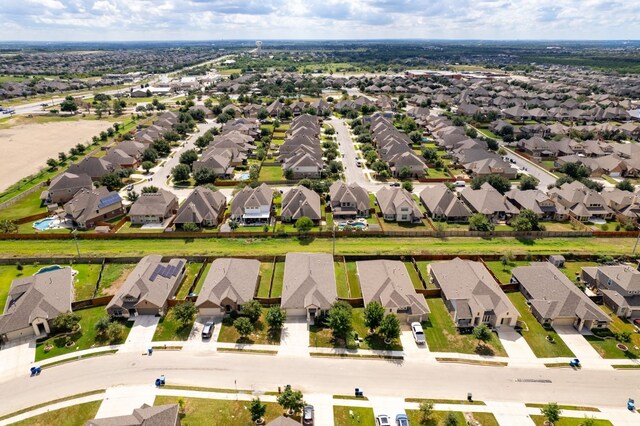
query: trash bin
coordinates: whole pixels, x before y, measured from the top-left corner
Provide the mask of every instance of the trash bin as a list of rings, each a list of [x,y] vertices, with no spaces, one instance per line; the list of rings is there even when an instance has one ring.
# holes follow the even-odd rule
[[[472,393],[468,393],[467,396],[467,400],[470,402],[472,402],[473,398],[472,400]]]
[[[363,394],[363,389],[359,388],[355,388],[355,396],[358,397],[363,397],[364,393]]]
[[[148,348],[148,355],[151,356],[153,352],[153,348]]]

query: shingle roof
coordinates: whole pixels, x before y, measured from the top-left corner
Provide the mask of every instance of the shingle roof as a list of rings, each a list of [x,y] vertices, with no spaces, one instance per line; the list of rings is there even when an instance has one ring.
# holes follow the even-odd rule
[[[314,306],[323,309],[329,309],[337,297],[336,283],[332,255],[325,253],[314,253],[294,252],[286,254],[284,277],[281,304],[283,308],[300,309]]]
[[[195,304],[198,308],[203,304],[210,302],[221,308],[223,300],[227,298],[238,304],[243,304],[253,299],[254,294],[257,281],[260,271],[260,262],[252,259],[220,258],[213,261],[209,271],[204,279],[204,283]]]
[[[140,408],[134,409],[133,413],[129,415],[90,420],[84,426],[175,426],[179,424],[179,406],[176,404],[170,404],[155,406],[150,406],[143,404]]]

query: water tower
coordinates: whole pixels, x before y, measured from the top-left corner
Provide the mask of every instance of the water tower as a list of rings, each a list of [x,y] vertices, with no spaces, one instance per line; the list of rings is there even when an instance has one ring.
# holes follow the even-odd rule
[[[255,54],[259,56],[261,53],[262,41],[256,41],[256,45]]]

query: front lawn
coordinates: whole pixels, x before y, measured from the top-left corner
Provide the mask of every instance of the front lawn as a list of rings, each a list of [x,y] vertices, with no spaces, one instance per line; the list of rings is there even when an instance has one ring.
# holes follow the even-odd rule
[[[262,344],[279,345],[280,341],[280,331],[278,331],[273,334],[270,333],[265,317],[268,309],[263,307],[261,316],[255,324],[254,322],[254,332],[245,338],[242,338],[236,329],[233,325],[233,318],[226,316],[221,324],[221,328],[218,339],[218,342],[245,344]]]
[[[41,191],[37,190],[24,197],[13,204],[0,210],[0,218],[7,219],[18,219],[40,213],[46,212],[46,208],[41,204],[40,195]]]
[[[460,334],[450,316],[442,299],[438,298],[431,298],[426,300],[430,310],[429,320],[422,322],[426,340],[430,351],[435,352],[447,352],[488,355],[503,356],[507,355],[498,337],[493,333],[490,341],[479,346],[478,341],[472,334]]]
[[[563,357],[573,357],[575,356],[556,332],[552,328],[546,329],[536,320],[526,303],[525,297],[520,292],[508,293],[509,298],[520,314],[520,321],[525,323],[522,331],[520,332],[527,342],[536,356],[540,358]],[[552,336],[554,343],[549,342],[545,337]]]
[[[134,264],[123,264],[109,263],[104,265],[104,267],[98,291],[98,296],[102,296],[110,294],[114,294],[117,289],[123,284],[126,278],[136,265]]]
[[[555,426],[581,426],[584,424],[585,418],[569,417],[562,417],[559,421],[554,423]],[[541,415],[530,415],[536,426],[543,426],[545,423],[545,417]],[[593,419],[593,426],[614,426],[611,422],[607,420],[597,419]]]
[[[333,406],[334,422],[334,426],[376,426],[375,423],[374,413],[372,408],[364,407],[336,406]]]
[[[603,358],[620,359],[633,359],[640,358],[640,352],[634,349],[634,347],[640,347],[640,334],[636,332],[635,327],[627,319],[622,319],[613,313],[608,307],[603,305],[601,307],[609,317],[613,320],[608,329],[602,331],[594,330],[594,336],[584,336]],[[622,333],[625,332],[630,333],[631,342],[621,342],[613,338],[615,333]],[[625,345],[629,350],[624,352],[615,346],[619,343]],[[601,337],[611,337],[605,340]]]
[[[448,413],[447,411],[434,411],[431,417],[432,421],[431,425],[444,425],[445,418],[447,417]],[[420,425],[421,415],[420,410],[406,410],[406,413],[409,418],[410,424]],[[467,425],[466,421],[462,412],[452,412],[456,419],[458,425]],[[493,423],[486,423],[488,424],[482,423],[482,426],[491,426]],[[494,425],[498,425],[494,417]]]
[[[279,166],[267,166],[263,165],[260,170],[259,177],[259,181],[280,181],[285,179],[283,175],[283,169]]]
[[[510,282],[512,269],[519,266],[526,266],[531,263],[527,261],[510,261],[507,265],[503,265],[499,259],[498,261],[485,261],[486,266],[491,270],[498,279],[501,284],[506,284]]]
[[[310,347],[344,348],[351,349],[392,350],[397,351],[402,351],[402,345],[399,339],[396,339],[389,344],[385,343],[383,338],[376,333],[369,335],[367,327],[364,325],[363,308],[352,308],[353,319],[352,324],[353,330],[352,334],[347,340],[346,344],[342,341],[336,341],[333,339],[331,329],[323,325],[314,325],[310,326],[309,341]],[[354,334],[358,334],[360,341],[359,347],[356,343]]]
[[[81,310],[74,312],[80,316],[80,330],[72,335],[71,338],[75,343],[70,347],[65,347],[65,337],[53,337],[44,342],[37,344],[36,349],[36,361],[95,347],[108,345],[111,343],[102,341],[98,338],[95,326],[96,322],[102,317],[106,316],[106,312],[104,306],[100,306]],[[123,343],[125,340],[134,322],[130,321],[126,323],[125,331],[121,340],[114,344]],[[53,344],[53,348],[48,352],[44,352],[44,348],[47,343]]]
[[[23,426],[48,426],[52,425],[61,426],[72,426],[83,425],[89,420],[94,419],[103,400],[99,400],[71,406],[51,411],[14,423],[12,425]]]
[[[231,424],[236,425],[244,425],[248,426],[253,424],[249,410],[250,401],[221,400],[185,397],[173,396],[157,396],[153,405],[176,404],[181,398],[184,402],[185,415],[181,417],[181,424],[187,426],[227,426]],[[283,409],[276,403],[262,401],[267,408],[264,418],[265,422],[269,422],[282,415]]]
[[[202,263],[191,262],[187,264],[184,278],[176,294],[176,299],[185,299],[188,295],[198,273],[202,267]]]
[[[170,308],[165,316],[161,318],[151,341],[186,341],[188,338],[193,327],[193,321],[185,326],[174,317],[173,312],[173,308]]]

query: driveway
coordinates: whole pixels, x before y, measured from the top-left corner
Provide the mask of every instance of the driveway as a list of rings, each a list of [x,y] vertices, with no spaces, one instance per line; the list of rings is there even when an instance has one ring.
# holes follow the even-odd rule
[[[374,412],[374,416],[383,415],[383,414],[389,416],[391,423],[395,425],[395,418],[397,414],[406,414],[404,407],[405,405],[404,398],[398,397],[368,397]],[[367,389],[363,389],[365,398],[367,396]]]
[[[558,334],[575,355],[581,362],[583,368],[602,368],[611,369],[609,363],[603,362],[602,358],[598,353],[584,337],[581,333],[571,326],[554,326],[554,328]]]
[[[0,377],[7,379],[22,375],[29,375],[30,364],[35,360],[35,347],[36,349],[35,339],[31,338],[23,338],[3,345],[0,351]]]
[[[95,419],[126,415],[130,415],[134,409],[139,408],[144,404],[153,405],[155,398],[155,388],[153,382],[147,385],[129,386],[120,386],[112,387],[107,389],[102,403],[96,415]]]
[[[136,317],[133,325],[125,343],[120,350],[122,352],[145,352],[151,345],[152,339],[158,324],[160,318],[152,315],[141,315]]]
[[[513,329],[500,329],[498,334],[499,338],[509,357],[509,365],[528,365],[526,366],[534,365],[537,358],[523,337]]]
[[[312,405],[314,408],[314,425],[320,426],[327,425],[334,425],[333,407],[334,403],[333,396],[325,394],[305,394],[304,399],[306,403]]]
[[[210,317],[204,317],[198,316],[195,321],[187,341],[183,347],[183,350],[203,351],[216,349],[216,344],[221,328],[221,322],[219,318],[216,322],[214,319],[214,330],[211,338],[206,340],[202,338],[201,334],[205,323],[212,318]]]
[[[400,339],[403,347],[403,351],[405,354],[405,360],[430,360],[435,362],[435,358],[432,356],[427,344],[417,345],[410,330],[404,330],[401,332]]]
[[[278,355],[291,356],[296,356],[305,357],[309,356],[309,335],[308,326],[306,321],[306,317],[301,316],[299,317],[292,317],[288,318],[282,329],[280,344]]]

